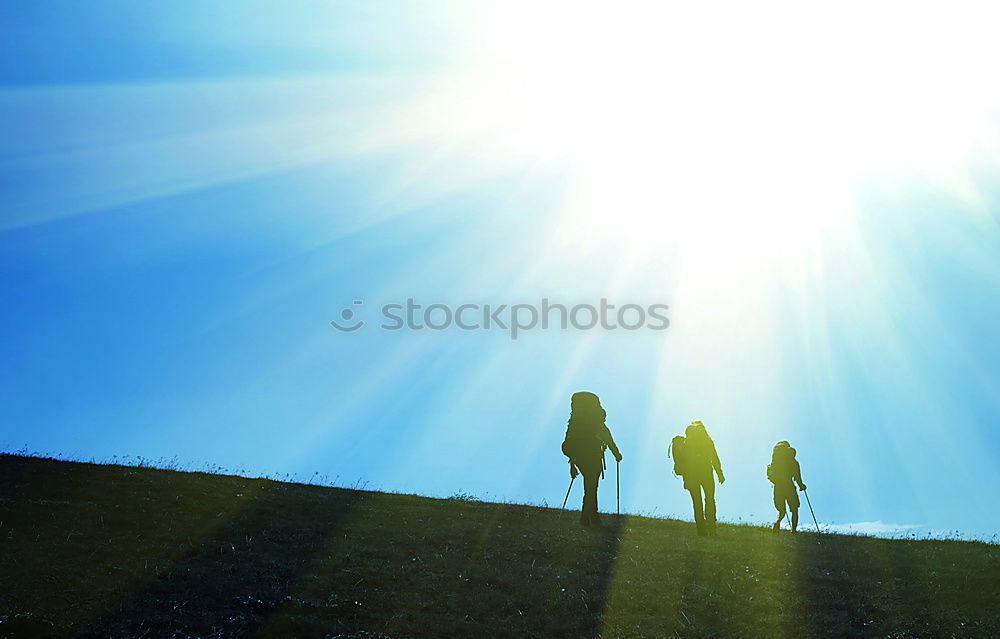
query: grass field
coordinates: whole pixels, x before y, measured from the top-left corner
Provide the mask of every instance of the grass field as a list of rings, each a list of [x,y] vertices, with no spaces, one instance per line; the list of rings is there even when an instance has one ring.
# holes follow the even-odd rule
[[[273,636],[362,638],[407,637],[1000,637],[1000,547],[978,542],[882,539],[801,533],[796,536],[748,526],[721,526],[717,539],[697,538],[690,523],[638,517],[606,517],[603,531],[580,528],[573,513],[534,507],[432,499],[208,474],[68,462],[0,455],[0,637],[191,637]]]

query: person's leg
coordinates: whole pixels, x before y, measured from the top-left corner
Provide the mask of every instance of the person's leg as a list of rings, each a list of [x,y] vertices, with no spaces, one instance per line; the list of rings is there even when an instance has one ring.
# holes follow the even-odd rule
[[[701,489],[700,485],[696,484],[688,489],[691,496],[692,501],[697,532],[700,535],[704,534],[704,518],[702,500]]]
[[[716,514],[715,489],[714,477],[710,477],[702,483],[705,496],[705,516],[708,533],[714,536],[716,527]]]
[[[787,500],[789,509],[792,531],[796,533],[798,521],[798,512],[800,504],[798,495],[793,486],[789,486],[789,491],[787,496]]]
[[[599,477],[599,473],[595,472],[591,469],[587,469],[586,471],[582,471],[584,483],[584,495],[580,523],[584,525],[589,525],[593,522],[597,509],[597,486]]]
[[[598,499],[598,488],[601,477],[601,469],[596,469],[592,475],[592,490],[593,498],[591,501],[591,509],[590,513],[591,525],[600,525],[601,523],[599,514]]]
[[[773,502],[778,512],[778,517],[771,529],[776,532],[780,530],[780,524],[786,513],[784,496],[779,491],[777,487],[774,487]]]

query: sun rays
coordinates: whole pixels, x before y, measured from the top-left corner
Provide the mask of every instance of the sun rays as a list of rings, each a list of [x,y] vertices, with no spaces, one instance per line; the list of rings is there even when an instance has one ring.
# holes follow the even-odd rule
[[[241,440],[240,452],[264,470],[311,467],[352,441],[348,472],[396,490],[427,467],[437,441],[458,430],[469,457],[414,491],[440,492],[475,472],[484,491],[542,502],[563,479],[563,466],[550,471],[570,392],[586,387],[607,397],[630,462],[626,508],[686,513],[686,497],[664,489],[668,435],[692,418],[705,418],[728,451],[766,451],[776,438],[804,438],[803,453],[835,457],[816,485],[817,496],[845,470],[852,504],[829,513],[837,521],[910,521],[906,513],[881,513],[891,499],[868,488],[882,476],[874,461],[888,456],[911,509],[934,510],[940,499],[923,470],[939,423],[966,423],[962,437],[933,447],[952,463],[989,464],[997,443],[990,426],[996,399],[988,296],[997,281],[997,129],[990,113],[1000,102],[991,67],[996,51],[990,16],[962,6],[947,13],[901,5],[843,5],[825,11],[780,3],[717,10],[636,2],[609,9],[576,3],[498,3],[481,11],[440,4],[419,23],[442,39],[395,39],[401,27],[375,8],[343,17],[315,14],[311,28],[264,30],[256,13],[219,35],[232,44],[288,52],[277,71],[273,55],[254,54],[209,73],[64,79],[1,89],[0,114],[12,131],[0,144],[4,175],[0,235],[10,239],[4,256],[35,279],[10,278],[13,299],[50,298],[86,279],[78,312],[29,300],[48,314],[68,313],[60,326],[84,326],[105,309],[135,313],[134,340],[162,365],[148,373],[165,434],[130,441],[169,448],[173,433],[212,432],[200,444],[225,441],[231,428],[262,438]],[[413,296],[425,302],[658,302],[670,305],[671,328],[663,334],[536,331],[518,345],[485,334],[365,334],[350,342],[326,331],[342,304],[363,297],[369,307]],[[68,349],[116,349],[92,336],[41,327],[28,316],[21,330]],[[174,312],[172,305],[191,305],[161,329],[174,354],[157,352],[141,327]],[[391,465],[384,461],[373,430],[388,437],[400,415],[410,415]],[[138,267],[146,268],[145,296],[119,295],[96,279],[131,287]],[[733,482],[730,506],[759,499],[758,487]],[[760,478],[759,461],[747,458],[736,475]],[[119,398],[109,392],[100,416],[116,416]],[[130,399],[123,423],[144,414],[140,401]],[[365,43],[348,31],[375,19]],[[270,425],[285,418],[300,427],[292,436]],[[207,384],[192,395],[188,364]],[[763,506],[729,511],[742,518],[768,512]],[[478,465],[499,451],[518,461]],[[37,254],[49,255],[50,271],[29,260]],[[496,449],[496,430],[514,433]]]

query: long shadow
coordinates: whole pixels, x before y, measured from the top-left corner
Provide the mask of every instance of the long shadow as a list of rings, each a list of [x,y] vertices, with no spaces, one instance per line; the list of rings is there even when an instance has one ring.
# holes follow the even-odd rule
[[[622,518],[605,515],[603,528],[583,528],[578,525],[579,512],[556,513],[551,510],[493,504],[442,504],[433,511],[407,520],[407,528],[428,526],[443,537],[371,531],[368,546],[384,549],[365,558],[370,571],[356,575],[359,580],[377,578],[377,585],[364,591],[365,600],[357,615],[338,624],[337,631],[345,636],[538,637],[540,628],[559,628],[559,636],[593,638],[600,636],[604,606],[609,594],[622,531]],[[336,590],[336,576],[320,575],[318,582],[330,590]],[[375,566],[399,566],[379,576]]]
[[[615,575],[615,569],[624,530],[625,516],[606,516],[604,528],[593,533],[593,544],[588,549],[589,557],[585,555],[584,560],[590,564],[590,588],[581,599],[584,604],[584,610],[578,617],[580,623],[575,632],[567,633],[567,636],[576,636],[595,639],[600,636],[604,625],[604,616],[607,603],[611,594],[612,582]]]
[[[796,538],[786,531],[775,534],[764,528],[741,526],[723,526],[717,539],[697,539],[679,560],[684,583],[680,594],[681,608],[687,612],[678,624],[681,636],[727,636],[808,637],[829,635],[832,631],[816,613],[824,612],[832,599],[828,594],[815,591],[811,576],[815,570],[815,539],[800,532]]]
[[[830,551],[823,546],[831,541],[822,535],[809,532],[800,532],[791,537],[787,531],[781,531],[776,538],[786,551],[791,582],[794,586],[794,603],[796,609],[791,621],[786,621],[786,627],[790,630],[793,625],[803,630],[803,636],[820,636],[825,629],[828,634],[834,627],[841,628],[852,625],[842,617],[850,619],[859,604],[852,590],[839,583],[828,578],[831,573],[841,569],[830,556]],[[788,631],[786,636],[796,636]]]
[[[221,513],[216,526],[182,552],[169,566],[137,592],[114,604],[77,635],[82,637],[139,636],[239,636],[255,636],[272,614],[287,602],[294,587],[321,561],[333,538],[340,534],[350,513],[365,493],[295,486],[268,482],[248,499],[246,506],[233,513]],[[306,509],[307,519],[288,516],[294,508]],[[322,499],[309,500],[309,491],[322,492]]]
[[[581,528],[577,512],[506,505],[367,493],[240,478],[6,458],[0,465],[0,518],[13,537],[3,539],[11,553],[0,558],[6,589],[0,589],[0,636],[155,637],[338,636],[479,636],[520,637],[539,636],[539,629],[559,628],[559,636],[599,637],[604,606],[610,592],[624,519],[605,514],[603,529]]]
[[[932,571],[925,558],[905,541],[893,541],[878,539],[853,539],[806,533],[789,544],[794,563],[801,567],[797,576],[797,584],[802,602],[810,612],[817,632],[824,626],[844,628],[854,637],[921,636],[929,633],[936,610],[933,595],[927,585],[927,577]],[[859,558],[851,552],[862,544],[868,544],[868,550]]]
[[[462,636],[531,636],[536,627],[551,627],[551,616],[559,617],[567,636],[593,638],[600,636],[603,609],[610,590],[623,519],[605,514],[603,529],[579,528],[575,512],[538,526],[547,511],[480,504],[470,506],[472,517],[456,517],[456,504],[417,502],[410,508],[406,497],[322,490],[324,498],[310,506],[299,493],[311,489],[272,484],[263,488],[244,509],[225,519],[142,590],[115,605],[78,635],[84,637],[172,635],[176,631],[195,636]],[[302,517],[288,518],[297,509],[306,509],[311,526],[304,526]],[[535,581],[520,572],[533,566],[541,578]],[[547,554],[530,557],[544,546]]]

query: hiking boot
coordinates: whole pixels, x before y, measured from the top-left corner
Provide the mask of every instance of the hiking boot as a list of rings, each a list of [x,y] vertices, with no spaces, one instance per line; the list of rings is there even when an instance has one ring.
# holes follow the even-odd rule
[[[780,522],[777,522],[772,525],[772,532],[778,532],[780,529]]]

